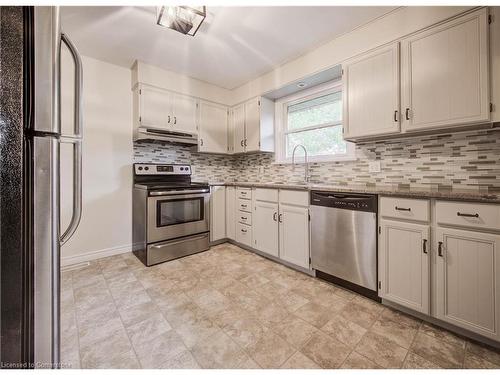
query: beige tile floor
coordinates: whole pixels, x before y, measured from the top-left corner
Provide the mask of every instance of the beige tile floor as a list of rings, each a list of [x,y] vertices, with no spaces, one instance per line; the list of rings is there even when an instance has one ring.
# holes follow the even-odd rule
[[[87,267],[62,273],[62,362],[74,368],[408,368],[500,368],[500,352],[477,344],[347,291],[290,269],[230,244],[222,244],[206,252],[147,268],[131,254],[109,257],[93,262]]]

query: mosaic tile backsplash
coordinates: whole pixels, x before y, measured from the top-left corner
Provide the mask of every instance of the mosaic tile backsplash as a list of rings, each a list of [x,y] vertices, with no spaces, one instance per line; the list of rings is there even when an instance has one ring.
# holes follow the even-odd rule
[[[311,184],[351,185],[398,185],[416,187],[443,186],[464,189],[500,191],[500,128],[371,142],[356,145],[356,160],[339,162],[310,163]],[[194,180],[211,182],[234,181],[295,183],[303,181],[304,165],[298,165],[294,168],[288,164],[274,164],[274,154],[226,155],[209,155],[192,152],[190,147],[157,143],[141,143],[134,146],[135,162],[189,163],[194,165]],[[381,160],[381,173],[370,173],[368,167],[370,161]]]

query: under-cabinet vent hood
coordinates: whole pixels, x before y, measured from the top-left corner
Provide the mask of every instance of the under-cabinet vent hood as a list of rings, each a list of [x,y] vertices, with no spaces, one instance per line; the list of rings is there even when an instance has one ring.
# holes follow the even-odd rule
[[[164,129],[153,128],[143,127],[138,127],[134,135],[134,141],[147,140],[158,140],[168,142],[184,144],[191,144],[193,145],[198,143],[198,139],[197,134],[190,133],[184,132],[172,131]]]

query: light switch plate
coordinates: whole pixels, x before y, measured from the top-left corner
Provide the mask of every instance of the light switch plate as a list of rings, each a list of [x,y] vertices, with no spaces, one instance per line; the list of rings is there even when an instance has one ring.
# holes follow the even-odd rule
[[[371,161],[373,162],[369,162],[369,172],[374,173],[379,173],[381,170],[381,165],[380,161]]]

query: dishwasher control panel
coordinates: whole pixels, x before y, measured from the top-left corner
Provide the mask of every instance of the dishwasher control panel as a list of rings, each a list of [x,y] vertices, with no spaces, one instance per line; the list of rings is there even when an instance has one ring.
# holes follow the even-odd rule
[[[311,191],[311,197],[310,201],[312,205],[360,211],[371,212],[377,212],[377,196],[372,194],[344,193],[319,191]]]

